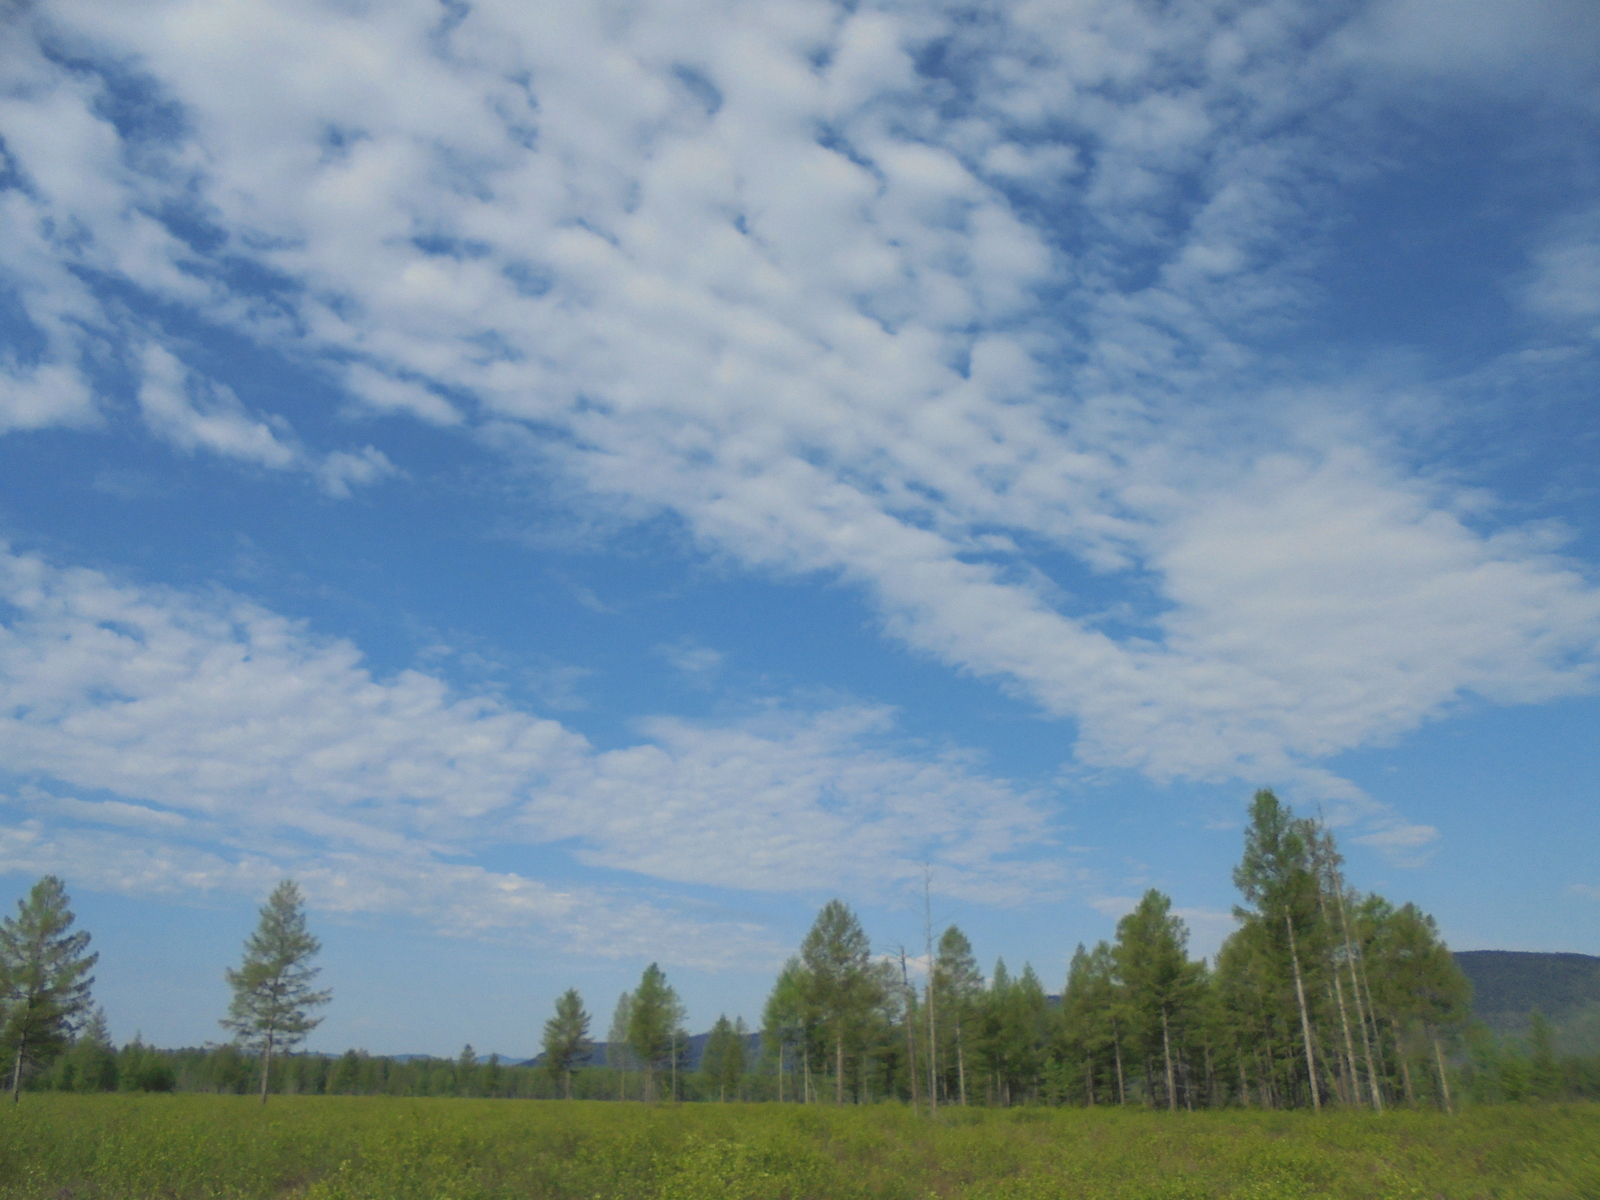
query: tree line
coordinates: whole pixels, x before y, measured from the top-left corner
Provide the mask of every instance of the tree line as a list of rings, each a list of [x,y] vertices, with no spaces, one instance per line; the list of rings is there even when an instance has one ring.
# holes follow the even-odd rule
[[[88,934],[76,932],[61,881],[46,876],[0,926],[0,1045],[14,1098],[25,1085],[73,1090],[181,1090],[369,1094],[860,1103],[897,1099],[935,1112],[940,1105],[1141,1105],[1169,1110],[1222,1107],[1383,1109],[1600,1095],[1600,1059],[1557,1058],[1548,1024],[1536,1016],[1526,1052],[1470,1023],[1470,989],[1427,914],[1348,886],[1333,833],[1264,790],[1256,792],[1234,881],[1241,895],[1236,928],[1211,963],[1189,957],[1187,928],[1165,895],[1152,888],[1118,924],[1114,939],[1076,948],[1060,995],[1050,995],[1030,964],[1014,975],[1001,959],[985,977],[965,934],[953,925],[926,946],[925,972],[913,983],[907,952],[877,953],[853,911],[839,899],[826,904],[766,998],[758,1038],[737,1018],[719,1017],[697,1057],[691,1055],[684,1007],[657,963],[616,1003],[599,1063],[582,996],[569,988],[545,1024],[539,1065],[482,1062],[468,1045],[456,1060],[295,1054],[330,994],[313,989],[318,942],[306,929],[302,898],[292,881],[282,882],[265,904],[239,969],[226,972],[234,997],[223,1024],[234,1040],[204,1049],[163,1051],[135,1042],[113,1048],[102,1013],[90,1006]]]

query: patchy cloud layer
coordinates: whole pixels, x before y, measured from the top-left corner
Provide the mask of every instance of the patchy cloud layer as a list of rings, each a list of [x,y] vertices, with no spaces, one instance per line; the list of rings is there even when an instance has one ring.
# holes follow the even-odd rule
[[[1367,821],[1366,837],[1409,854],[1432,833],[1382,809],[1319,764],[1344,751],[1392,738],[1471,699],[1533,703],[1594,688],[1600,593],[1551,528],[1497,520],[1473,492],[1431,473],[1385,415],[1385,383],[1326,379],[1283,352],[1284,338],[1316,303],[1332,190],[1373,170],[1364,141],[1391,104],[1426,105],[1457,85],[1580,105],[1597,46],[1573,6],[1483,7],[1481,22],[1423,2],[1371,5],[1346,20],[1320,5],[995,4],[974,17],[935,4],[665,1],[648,5],[125,3],[64,0],[30,10],[0,47],[8,178],[0,259],[33,337],[4,361],[0,424],[17,430],[131,420],[177,451],[305,477],[338,498],[397,477],[405,465],[365,439],[314,447],[289,413],[250,410],[184,337],[196,318],[321,373],[350,409],[489,444],[625,520],[670,513],[705,550],[750,571],[843,579],[866,595],[891,637],[1076,723],[1078,759],[1168,779],[1280,779]],[[789,886],[834,845],[836,881],[894,881],[935,853],[956,889],[996,899],[1042,883],[1038,865],[1004,866],[1045,834],[1033,803],[955,759],[908,760],[884,749],[888,717],[870,708],[783,716],[730,730],[659,718],[640,746],[601,755],[559,724],[450,692],[421,673],[374,681],[355,652],[238,600],[140,592],[16,557],[6,567],[22,617],[6,643],[7,678],[29,698],[6,732],[18,769],[156,804],[235,837],[259,825],[376,853],[448,855],[501,836],[574,840],[584,861],[686,883],[699,879],[692,838],[747,838],[752,854],[735,887]],[[1507,296],[1553,325],[1563,353],[1588,353],[1599,309],[1593,213],[1552,223]],[[683,641],[660,652],[691,677],[714,673],[717,652]]]
[[[608,954],[643,953],[667,918],[656,907],[586,886],[571,894],[533,880],[462,863],[485,848],[560,842],[575,846],[579,858],[639,878],[774,892],[837,888],[872,896],[919,875],[924,862],[938,863],[943,893],[1002,905],[1051,894],[1063,872],[1049,860],[1050,832],[1037,804],[958,757],[906,757],[895,750],[889,713],[859,709],[769,714],[737,727],[705,728],[670,719],[652,723],[639,747],[602,753],[560,725],[487,700],[453,695],[439,680],[410,670],[388,681],[373,679],[350,644],[316,638],[302,627],[224,593],[205,598],[115,586],[96,572],[58,570],[32,557],[0,558],[0,599],[17,615],[0,629],[0,688],[7,697],[0,749],[9,771],[50,784],[22,786],[6,803],[23,819],[7,836],[0,869],[70,869],[75,878],[138,892],[253,888],[289,869],[332,909],[412,913],[452,932],[535,931],[576,945],[609,921]],[[697,929],[720,955],[735,955],[751,941],[689,920],[675,942],[687,962],[712,952],[687,950]],[[706,869],[707,846],[739,846],[713,877]]]

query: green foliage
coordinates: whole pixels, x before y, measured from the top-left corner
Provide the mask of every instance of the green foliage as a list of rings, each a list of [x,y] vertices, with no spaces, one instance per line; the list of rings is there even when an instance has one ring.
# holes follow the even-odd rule
[[[117,1055],[111,1042],[103,1010],[96,1006],[84,1028],[65,1053],[58,1059],[51,1083],[52,1088],[62,1091],[95,1092],[116,1090],[118,1078]]]
[[[984,981],[968,938],[957,926],[950,925],[941,936],[934,961],[931,978],[937,1029],[936,1062],[941,1101],[966,1103],[966,1069],[970,1036],[978,1003],[982,999]]]
[[[571,1099],[571,1075],[575,1062],[589,1054],[592,1048],[588,1035],[590,1018],[576,989],[569,989],[557,999],[554,1016],[545,1023],[543,1037],[545,1067],[554,1079],[564,1080],[567,1096]]]
[[[884,1038],[880,1018],[896,994],[887,964],[872,962],[870,943],[855,914],[837,898],[824,906],[801,944],[798,984],[805,1028],[831,1051],[836,1103],[843,1103],[847,1090],[858,1099],[864,1094],[867,1082],[867,1056]]]
[[[85,953],[91,936],[85,931],[69,932],[75,921],[63,883],[49,874],[37,881],[26,898],[18,901],[18,913],[0,923],[0,1050],[8,1061],[9,1088],[15,1101],[28,1073],[52,1061],[63,1051],[89,1012],[92,978],[89,974],[99,955]]]
[[[1466,1200],[1482,1196],[1551,1200],[1600,1194],[1600,1105],[1478,1108],[1454,1120],[1435,1113],[1200,1113],[1178,1117],[1127,1110],[954,1110],[933,1122],[901,1106],[659,1106],[297,1097],[275,1105],[270,1119],[241,1096],[36,1095],[0,1125],[0,1200],[163,1198],[187,1200],[494,1200],[536,1196],[550,1200],[1197,1200]]]
[[[645,1100],[656,1099],[656,1075],[666,1068],[675,1080],[679,1059],[687,1044],[687,1034],[683,1027],[687,1012],[657,964],[651,963],[643,974],[639,985],[632,994],[629,1016],[628,1041],[630,1048],[644,1067],[646,1073]]]
[[[725,1015],[720,1015],[711,1032],[703,1052],[700,1067],[703,1087],[706,1095],[715,1095],[718,1100],[727,1100],[730,1094],[736,1100],[740,1099],[745,1071],[744,1051],[747,1032],[743,1019],[730,1023]]]
[[[331,1000],[330,991],[314,991],[310,985],[321,969],[309,965],[321,945],[306,927],[302,897],[296,884],[286,878],[275,888],[261,912],[258,927],[246,941],[243,962],[238,970],[227,969],[226,978],[233,991],[228,1017],[219,1022],[242,1046],[263,1056],[261,1100],[264,1104],[268,1093],[267,1080],[274,1052],[292,1048],[321,1022],[309,1013]]]

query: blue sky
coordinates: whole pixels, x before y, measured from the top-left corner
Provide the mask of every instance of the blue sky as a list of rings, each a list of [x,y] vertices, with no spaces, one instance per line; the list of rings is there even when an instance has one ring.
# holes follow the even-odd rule
[[[57,0],[14,12],[0,49],[0,872],[16,895],[44,871],[63,875],[102,955],[97,986],[116,1035],[187,1045],[219,1037],[227,967],[277,878],[302,882],[336,998],[314,1048],[531,1054],[557,993],[578,985],[603,1026],[618,993],[659,960],[702,1029],[722,1011],[755,1019],[775,969],[831,895],[854,904],[881,951],[921,945],[924,870],[936,923],[961,923],[984,960],[1030,961],[1056,987],[1075,944],[1105,936],[1147,886],[1168,891],[1206,954],[1226,935],[1245,803],[1264,784],[1337,828],[1355,886],[1423,904],[1455,947],[1600,951],[1599,711],[1600,35],[1583,3],[941,4],[683,0],[607,5]]]

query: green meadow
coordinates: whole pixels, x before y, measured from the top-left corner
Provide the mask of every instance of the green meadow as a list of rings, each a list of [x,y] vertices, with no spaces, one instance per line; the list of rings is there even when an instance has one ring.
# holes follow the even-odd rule
[[[1468,1200],[1509,1197],[1573,1200],[1600,1196],[1600,1105],[1495,1106],[1450,1117],[1430,1112],[1159,1112],[1109,1109],[950,1109],[931,1119],[898,1105],[855,1107],[744,1105],[649,1106],[617,1103],[351,1097],[276,1097],[264,1108],[251,1098],[213,1095],[80,1095],[32,1093],[0,1117],[0,1196],[46,1200],[261,1198],[320,1200],[474,1200],[518,1196],[578,1200],[925,1200],[948,1197],[975,1200],[1199,1200],[1212,1197],[1242,1200]]]

